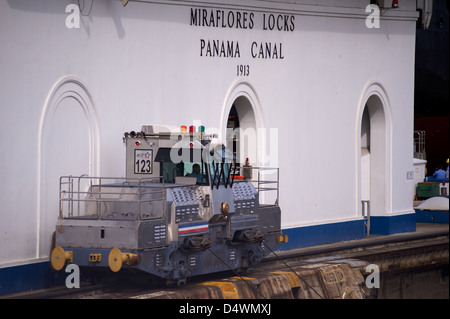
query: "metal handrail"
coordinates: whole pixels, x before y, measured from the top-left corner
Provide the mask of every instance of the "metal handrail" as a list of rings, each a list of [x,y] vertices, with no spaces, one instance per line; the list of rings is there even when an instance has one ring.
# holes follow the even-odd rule
[[[161,177],[142,178],[130,179],[111,177],[90,177],[83,175],[78,177],[68,176],[64,176],[60,178],[60,196],[59,194],[60,219],[65,217],[61,215],[64,207],[67,207],[67,218],[74,218],[74,203],[77,202],[77,217],[87,217],[86,215],[80,216],[82,202],[89,203],[96,203],[93,216],[97,214],[97,219],[101,219],[102,204],[111,203],[137,204],[138,208],[133,212],[140,221],[142,218],[142,204],[148,204],[154,202],[165,202],[166,196],[164,181],[158,188],[149,184],[157,180],[160,181]],[[81,190],[81,186],[82,180],[88,180],[87,191]],[[161,219],[166,216],[165,205],[162,205]],[[129,187],[127,192],[123,192],[123,187]],[[111,198],[112,195],[118,195],[120,198]],[[129,199],[125,197],[138,197]],[[113,184],[109,181],[117,181]],[[75,188],[73,183],[77,183]],[[117,192],[113,191],[117,187]],[[108,216],[114,215],[110,213]],[[148,197],[154,197],[149,199]]]
[[[251,180],[251,182],[256,183],[257,187],[258,193],[268,191],[276,191],[276,195],[275,204],[272,205],[278,205],[279,201],[279,168],[273,167],[255,167],[251,166],[253,167],[246,167],[247,169],[249,168],[253,170],[257,170],[258,173],[257,180]],[[275,171],[276,175],[276,179],[274,180],[263,180],[261,175],[262,174],[260,173],[266,171]],[[264,187],[264,185],[268,185],[269,184],[274,184],[277,186],[273,187]]]

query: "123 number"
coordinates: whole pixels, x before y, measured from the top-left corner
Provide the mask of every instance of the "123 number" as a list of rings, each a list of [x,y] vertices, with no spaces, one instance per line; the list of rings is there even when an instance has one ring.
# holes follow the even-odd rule
[[[149,160],[137,160],[135,163],[135,173],[151,173],[151,161]]]

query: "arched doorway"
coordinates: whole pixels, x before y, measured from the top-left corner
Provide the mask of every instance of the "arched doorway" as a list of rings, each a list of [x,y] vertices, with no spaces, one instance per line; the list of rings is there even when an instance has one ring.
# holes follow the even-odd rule
[[[363,148],[364,144],[361,144],[361,176],[362,180],[361,189],[361,196],[365,195],[370,202],[370,214],[375,216],[385,215],[387,210],[386,203],[386,180],[387,176],[386,171],[386,128],[384,110],[380,99],[376,96],[371,96],[367,101],[363,115],[363,120],[361,129],[362,137],[365,132],[366,149]],[[363,189],[367,193],[363,194]],[[361,197],[362,201],[365,198]]]
[[[226,138],[226,143],[228,148],[232,149],[236,157],[236,166],[239,167],[248,159],[249,163],[255,165],[257,161],[257,135],[255,115],[252,107],[248,99],[243,96],[239,96],[234,102],[231,108],[228,116]]]
[[[38,258],[47,257],[50,252],[51,236],[57,221],[59,206],[59,177],[65,175],[79,176],[85,174],[95,177],[98,173],[99,161],[99,139],[98,122],[91,94],[79,79],[69,76],[58,81],[49,94],[43,111],[39,129],[39,144],[38,149],[39,153],[38,178],[38,201],[36,254]]]
[[[361,188],[361,201],[370,201],[370,121],[369,112],[366,104],[364,109],[361,126]]]
[[[361,202],[357,205],[360,207],[359,212],[364,214],[367,209],[370,211],[370,216],[386,216],[390,210],[391,192],[390,153],[390,122],[389,101],[385,92],[381,85],[377,83],[372,83],[367,88],[363,96],[361,105],[359,121],[359,170],[358,174],[359,178],[359,199]]]
[[[254,88],[248,82],[238,81],[233,84],[227,95],[224,105],[221,124],[221,132],[223,139],[228,147],[233,149],[236,154],[236,160],[237,164],[244,164],[248,157],[250,165],[259,165],[259,142],[258,129],[264,127],[261,111],[260,103]]]

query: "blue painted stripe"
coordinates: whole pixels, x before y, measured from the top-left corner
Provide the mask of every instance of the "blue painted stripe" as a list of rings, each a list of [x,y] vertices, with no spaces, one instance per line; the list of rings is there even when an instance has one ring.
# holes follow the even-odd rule
[[[286,229],[281,231],[289,236],[289,242],[281,245],[280,250],[287,250],[314,246],[334,243],[344,241],[360,239],[364,238],[365,233],[364,222],[363,220],[350,221],[317,225]],[[370,234],[375,235],[387,235],[406,232],[414,232],[416,229],[416,214],[412,213],[403,215],[380,217],[382,216],[371,216],[371,227]]]
[[[52,270],[49,262],[39,262],[30,264],[10,267],[0,268],[0,295],[10,294],[32,290],[48,288],[53,286],[64,285],[67,274],[64,272],[57,272]]]
[[[279,250],[287,250],[306,247],[327,244],[342,241],[352,240],[364,238],[364,224],[363,220],[357,220],[353,221],[350,221],[302,227],[281,230],[283,234],[287,234],[289,237],[288,243],[282,244]]]
[[[440,211],[429,211],[415,210],[416,214],[416,222],[421,223],[434,223],[445,224],[449,224],[449,213],[448,211],[444,212]]]
[[[412,232],[416,231],[416,217],[414,213],[409,213],[411,214],[407,214],[392,216],[372,216],[370,221],[371,225],[371,229],[370,233],[376,235],[388,235],[392,234],[408,232]]]

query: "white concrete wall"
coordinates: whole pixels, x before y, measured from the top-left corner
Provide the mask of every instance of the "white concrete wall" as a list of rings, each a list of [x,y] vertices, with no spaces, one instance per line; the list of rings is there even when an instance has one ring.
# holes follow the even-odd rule
[[[359,130],[367,87],[373,82],[384,88],[387,99],[386,112],[389,133],[387,138],[386,215],[412,211],[412,198],[410,180],[406,180],[406,171],[412,171],[413,93],[415,22],[414,1],[401,1],[401,9],[386,11],[378,29],[367,29],[366,23],[365,1],[320,1],[288,1],[284,2],[248,1],[225,1],[205,7],[228,11],[247,11],[255,13],[253,30],[190,26],[190,9],[199,5],[194,1],[131,2],[124,8],[116,0],[96,0],[88,17],[82,16],[79,30],[66,28],[66,6],[77,1],[44,0],[40,1],[0,0],[0,90],[1,104],[0,131],[0,266],[43,258],[49,256],[50,238],[58,217],[58,176],[87,174],[109,176],[125,176],[125,150],[121,141],[123,132],[139,129],[142,124],[190,125],[196,119],[208,128],[224,130],[223,121],[228,113],[230,94],[248,94],[256,106],[255,113],[259,126],[278,129],[278,153],[273,155],[280,167],[282,222],[284,228],[360,218]],[[201,56],[201,39],[239,42],[240,54],[238,58]],[[263,30],[261,16],[265,13],[294,15],[295,31]],[[284,59],[258,59],[250,56],[253,41],[282,45]],[[237,65],[249,65],[250,75],[237,76]],[[91,2],[86,1],[86,12]]]

